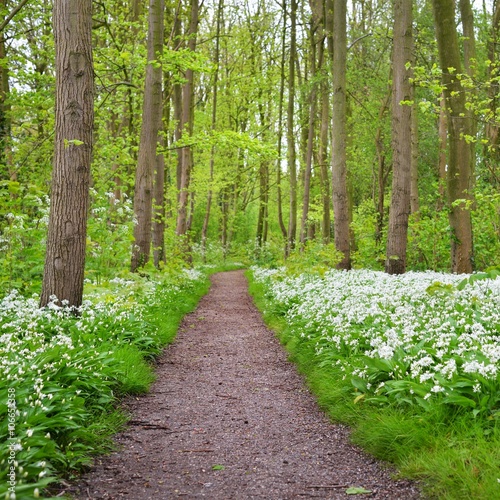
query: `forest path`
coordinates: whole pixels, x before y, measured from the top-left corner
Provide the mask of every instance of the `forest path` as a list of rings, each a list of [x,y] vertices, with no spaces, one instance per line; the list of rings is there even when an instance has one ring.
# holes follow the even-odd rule
[[[203,298],[195,311],[185,317],[176,340],[158,360],[157,380],[147,395],[129,400],[126,405],[133,417],[126,430],[117,436],[120,451],[98,459],[93,469],[80,480],[76,497],[83,499],[168,499],[178,497],[220,499],[296,499],[313,497],[326,499],[353,498],[344,492],[348,487],[357,486],[372,490],[372,494],[360,496],[379,499],[419,499],[418,489],[410,482],[392,480],[390,470],[349,443],[349,430],[343,426],[331,424],[319,408],[273,333],[267,328],[247,291],[247,282],[241,270],[213,275],[211,291]]]

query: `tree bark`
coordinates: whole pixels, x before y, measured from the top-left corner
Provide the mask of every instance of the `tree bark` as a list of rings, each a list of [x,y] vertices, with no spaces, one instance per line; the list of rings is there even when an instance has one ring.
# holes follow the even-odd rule
[[[442,73],[444,92],[448,118],[448,139],[449,149],[447,179],[447,183],[449,202],[449,218],[451,230],[451,250],[452,272],[461,273],[470,273],[473,269],[473,241],[471,215],[472,192],[471,149],[465,138],[472,133],[472,124],[466,108],[466,102],[464,92],[457,75],[461,74],[462,70],[455,19],[454,0],[433,0],[433,7],[437,42]]]
[[[333,11],[334,22],[333,33],[333,42],[334,46],[333,57],[333,116],[332,139],[332,186],[334,221],[334,238],[336,250],[342,253],[342,258],[336,268],[347,270],[351,268],[349,225],[350,218],[349,213],[349,201],[347,187],[346,123],[346,67],[347,45],[346,22],[346,0],[334,0]]]
[[[330,212],[331,199],[330,196],[330,181],[328,171],[328,161],[327,157],[328,145],[328,138],[330,111],[330,105],[328,81],[324,73],[321,84],[321,114],[320,135],[318,156],[320,169],[321,187],[321,196],[323,213],[321,227],[322,239],[324,244],[330,244],[331,223]],[[320,42],[319,53],[319,62],[320,70],[323,71],[324,51],[325,38]]]
[[[468,76],[476,81],[477,71],[477,62],[476,47],[474,25],[474,17],[470,1],[468,0],[459,0],[459,8],[461,17],[463,32],[463,43],[464,65],[465,70]],[[470,139],[468,143],[471,150],[470,157],[471,180],[472,182],[471,189],[474,189],[474,175],[476,158],[477,123],[475,117],[474,109],[467,109],[468,117],[470,120]],[[478,94],[474,90],[470,90],[471,93]]]
[[[151,244],[154,175],[156,163],[158,136],[162,113],[162,69],[160,61],[163,53],[164,9],[164,0],[150,0],[149,5],[148,28],[148,64],[146,68],[146,74],[141,132],[137,166],[135,180],[134,209],[135,220],[134,233],[134,242],[131,261],[131,271],[135,272],[149,261]]]
[[[92,0],[77,0],[70,2],[63,0],[54,0],[53,17],[56,57],[56,68],[55,145],[50,210],[44,271],[40,303],[41,307],[46,306],[54,295],[61,304],[65,300],[69,306],[79,307],[82,302],[86,244],[86,234],[89,198],[90,169],[93,141],[94,110],[93,106],[94,88],[92,50]]]
[[[392,95],[392,88],[388,85],[388,92],[386,96],[381,102],[378,115],[378,126],[375,135],[375,145],[377,153],[377,165],[376,180],[376,185],[374,189],[373,199],[377,214],[376,221],[375,240],[377,245],[381,243],[385,219],[385,192],[388,181],[389,175],[392,169],[392,165],[387,165],[386,159],[386,153],[384,144],[383,121],[388,111]],[[392,81],[392,68],[390,78]]]
[[[188,209],[190,201],[189,188],[191,176],[192,164],[192,154],[190,146],[185,146],[180,149],[181,159],[180,179],[179,188],[179,202],[176,229],[177,236],[186,236],[188,229]],[[193,131],[193,113],[194,91],[194,73],[193,69],[187,68],[185,77],[186,81],[183,86],[182,97],[182,133],[191,136]],[[191,0],[191,8],[189,30],[188,50],[192,52],[196,51],[196,35],[198,27],[199,15],[199,5],[198,0]],[[184,245],[185,250],[189,249],[189,245]]]
[[[276,169],[277,199],[278,222],[284,242],[287,240],[287,229],[284,223],[283,214],[283,209],[281,183],[281,166],[282,144],[283,135],[282,131],[283,125],[284,92],[285,88],[285,73],[286,51],[285,53],[286,43],[287,17],[286,2],[285,0],[283,3],[283,24],[281,46],[280,79],[280,86],[278,118],[277,156]]]
[[[154,217],[152,227],[153,258],[154,266],[160,270],[161,264],[166,262],[165,243],[166,212],[165,187],[165,159],[164,154],[158,154],[156,157],[154,187],[153,194],[154,208]],[[161,147],[165,147],[165,141],[163,135],[158,137],[158,143]],[[159,129],[161,132],[163,121],[161,115],[160,118]]]
[[[289,81],[288,92],[289,90],[287,113],[287,137],[288,159],[290,192],[289,215],[289,220],[287,236],[287,256],[294,249],[297,229],[297,169],[294,130],[295,96],[295,75],[296,53],[296,28],[297,0],[291,0],[291,6],[290,19],[291,25],[289,67]]]
[[[412,0],[395,0],[394,9],[393,79],[392,116],[393,179],[392,184],[392,193],[389,217],[385,271],[390,274],[403,274],[406,270],[406,257],[408,222],[410,207],[411,173],[412,152],[411,145],[411,114],[412,108],[408,103],[411,98],[410,70],[406,68],[406,64],[411,60],[412,34]]]
[[[307,230],[309,209],[310,197],[311,180],[313,157],[316,118],[317,110],[317,84],[314,80],[309,97],[309,116],[306,155],[305,161],[304,184],[303,200],[300,235],[300,240],[301,248],[304,248],[308,235],[308,230]],[[310,29],[311,70],[311,74],[313,79],[317,78],[316,59],[316,40],[315,34],[317,27],[312,23]]]

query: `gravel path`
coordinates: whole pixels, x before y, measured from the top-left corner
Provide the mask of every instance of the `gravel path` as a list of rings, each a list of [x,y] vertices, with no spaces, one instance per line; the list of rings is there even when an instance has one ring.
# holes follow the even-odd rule
[[[388,469],[349,443],[349,432],[344,426],[331,424],[318,407],[272,332],[267,329],[247,292],[247,283],[241,270],[213,275],[211,291],[201,301],[196,311],[185,318],[175,342],[158,361],[157,380],[148,395],[127,401],[127,407],[133,418],[125,432],[117,436],[120,451],[98,460],[92,470],[80,480],[74,497],[82,499],[168,499],[172,498],[249,499],[354,498],[344,492],[348,487],[357,486],[373,491],[356,498],[405,499],[421,498],[415,485],[407,481],[393,481]]]

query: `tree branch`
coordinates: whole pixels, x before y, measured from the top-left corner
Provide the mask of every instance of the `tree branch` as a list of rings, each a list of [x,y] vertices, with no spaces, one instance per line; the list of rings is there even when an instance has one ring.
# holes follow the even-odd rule
[[[2,32],[7,26],[13,18],[24,6],[29,0],[21,0],[21,1],[9,14],[0,25],[0,32]]]

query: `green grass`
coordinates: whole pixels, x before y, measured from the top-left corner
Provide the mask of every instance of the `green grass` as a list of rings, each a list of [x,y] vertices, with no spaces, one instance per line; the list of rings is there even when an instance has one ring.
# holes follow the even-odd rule
[[[425,495],[446,500],[500,498],[500,427],[498,419],[475,418],[469,410],[436,405],[426,411],[417,406],[380,405],[365,402],[362,398],[355,404],[351,381],[343,379],[343,372],[328,363],[322,363],[316,353],[314,342],[293,335],[283,316],[283,312],[275,307],[267,295],[264,285],[252,281],[251,273],[247,273],[250,283],[250,291],[268,326],[273,329],[306,379],[311,390],[316,396],[319,404],[334,421],[347,424],[353,429],[352,440],[373,455],[396,465],[402,477],[418,480]]]

